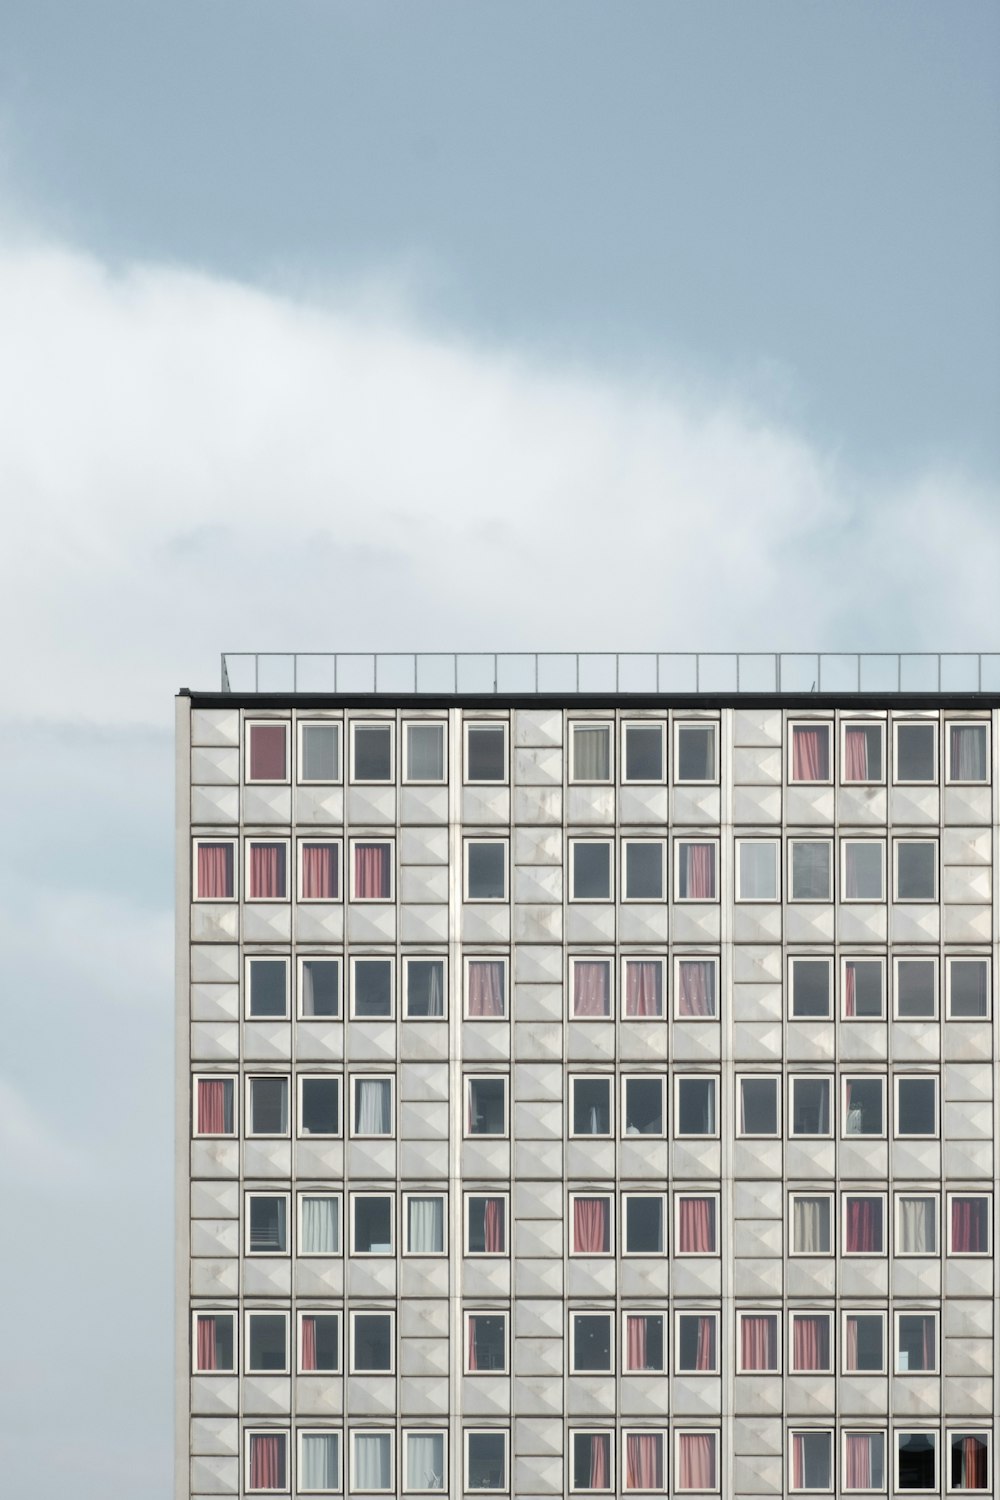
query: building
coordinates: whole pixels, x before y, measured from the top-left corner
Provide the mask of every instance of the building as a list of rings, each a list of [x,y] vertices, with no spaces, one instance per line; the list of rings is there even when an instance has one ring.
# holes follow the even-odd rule
[[[1000,658],[934,659],[892,659],[888,687],[861,690],[887,663],[832,659],[699,659],[690,689],[667,688],[677,663],[653,658],[571,659],[568,687],[546,686],[547,659],[486,659],[486,681],[464,689],[457,659],[435,688],[417,658],[378,659],[370,684],[350,685],[357,663],[341,657],[332,691],[302,690],[316,663],[295,659],[295,688],[259,691],[270,664],[254,659],[250,690],[226,688],[178,697],[178,1496],[376,1494],[768,1496],[993,1492],[997,1384],[997,970],[998,686],[984,687]],[[587,687],[611,661],[611,687]],[[527,685],[503,685],[527,664]]]

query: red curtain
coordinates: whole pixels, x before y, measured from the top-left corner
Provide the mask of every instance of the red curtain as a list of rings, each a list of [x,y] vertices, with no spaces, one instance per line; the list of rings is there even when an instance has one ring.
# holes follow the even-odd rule
[[[285,1435],[250,1435],[250,1489],[281,1489],[285,1487]]]
[[[281,899],[286,895],[285,874],[285,846],[281,844],[250,844],[250,899]]]
[[[302,849],[302,899],[335,900],[338,896],[338,850],[336,845],[330,844],[304,845]]]
[[[953,1198],[951,1206],[952,1230],[952,1253],[986,1254],[988,1250],[988,1203],[986,1199],[972,1198]]]
[[[962,1490],[987,1490],[989,1486],[988,1463],[988,1447],[985,1440],[970,1434],[959,1438],[959,1479]]]
[[[316,1324],[316,1317],[304,1316],[301,1322],[301,1368],[305,1371],[317,1371]]]
[[[486,1253],[503,1253],[505,1248],[504,1199],[490,1198],[486,1200],[484,1215],[484,1243]]]
[[[390,880],[390,846],[386,844],[355,844],[355,898],[360,899],[388,899],[391,893]]]
[[[198,1129],[201,1134],[217,1135],[233,1133],[232,1084],[229,1080],[213,1080],[199,1079],[198,1084]]]
[[[468,1319],[468,1339],[467,1366],[470,1373],[478,1370],[476,1340],[476,1317],[470,1315]]]
[[[214,1316],[199,1315],[197,1319],[197,1370],[207,1372],[214,1371],[218,1368],[216,1346],[216,1320]]]
[[[610,1462],[610,1434],[595,1434],[590,1437],[590,1459],[589,1488],[593,1490],[601,1490],[609,1487]]]
[[[855,968],[853,962],[847,962],[845,969],[845,984],[844,1015],[853,1018],[856,1014],[856,981]]]
[[[580,1017],[606,1017],[610,1015],[609,971],[610,966],[607,960],[588,961],[580,960],[574,966],[574,1015]]]
[[[845,729],[845,752],[843,778],[845,782],[863,782],[869,780],[868,751],[868,732],[864,727],[852,726]]]
[[[882,1250],[882,1203],[880,1199],[847,1197],[845,1205],[846,1225],[846,1253],[880,1254]]]
[[[678,1253],[696,1254],[715,1253],[715,1200],[708,1198],[682,1198],[679,1203]]]
[[[714,961],[692,960],[682,960],[679,965],[679,989],[677,1009],[679,1017],[712,1017],[715,1013]]]
[[[632,960],[626,963],[626,1015],[632,1017],[656,1017],[663,1015],[662,990],[662,966],[660,962]]]
[[[686,860],[686,880],[681,894],[688,899],[715,900],[715,846],[710,844],[688,844],[682,847],[682,861]]]
[[[574,1250],[578,1253],[607,1253],[610,1249],[609,1218],[609,1201],[605,1198],[577,1197],[574,1201]]]
[[[495,960],[478,960],[468,963],[468,997],[467,1010],[469,1016],[490,1017],[504,1016],[503,979],[503,963]]]
[[[867,1434],[848,1433],[845,1440],[845,1484],[848,1489],[864,1490],[873,1488],[873,1471],[871,1447],[874,1436]]]
[[[645,1316],[628,1315],[626,1322],[627,1367],[630,1372],[641,1372],[647,1370],[647,1320]]]
[[[626,1436],[626,1489],[652,1490],[663,1489],[663,1466],[662,1435],[655,1433],[631,1433]]]
[[[679,1435],[678,1446],[679,1469],[678,1486],[679,1490],[714,1490],[716,1486],[716,1441],[714,1433],[683,1433]]]
[[[792,1439],[792,1487],[796,1489],[803,1489],[805,1480],[805,1447],[803,1435],[795,1434]]]
[[[826,1370],[829,1366],[829,1320],[826,1315],[816,1316],[799,1316],[795,1318],[793,1326],[793,1366],[796,1371],[805,1372]],[[857,1330],[855,1324],[854,1334],[856,1351]],[[850,1340],[850,1319],[848,1325]]]
[[[829,779],[829,730],[827,726],[793,727],[793,781],[825,781]]]
[[[744,1314],[741,1323],[741,1366],[744,1371],[773,1371],[777,1365],[777,1329],[775,1316],[768,1314]]]
[[[285,752],[286,734],[284,725],[250,726],[250,779],[254,781],[262,780],[273,781],[286,779],[286,757]]]
[[[197,894],[200,899],[234,899],[234,849],[231,843],[202,843],[198,845],[197,876]]]

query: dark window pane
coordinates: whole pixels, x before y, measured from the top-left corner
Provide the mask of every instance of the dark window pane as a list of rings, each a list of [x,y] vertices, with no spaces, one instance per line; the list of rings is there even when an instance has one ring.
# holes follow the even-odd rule
[[[286,978],[287,968],[285,962],[279,959],[257,959],[250,962],[250,999],[249,1014],[254,1017],[280,1017],[286,1015]]]
[[[573,847],[573,894],[576,899],[609,899],[611,892],[611,846],[606,843],[576,843]]]
[[[284,1314],[255,1314],[249,1318],[249,1369],[256,1371],[280,1371],[286,1367],[286,1320]]]
[[[921,959],[900,959],[897,964],[897,996],[896,1003],[897,1013],[902,1017],[932,1017],[935,1012],[935,966],[932,960]]]
[[[606,1078],[592,1079],[575,1079],[573,1089],[573,1130],[575,1135],[606,1135],[610,1133],[610,1080]]]
[[[389,1017],[392,1011],[392,968],[390,960],[374,959],[358,959],[354,966],[354,1014],[359,1017]]]
[[[629,725],[625,731],[625,770],[624,779],[628,781],[661,781],[663,776],[663,732],[659,725]]]
[[[468,878],[468,899],[504,899],[506,895],[505,882],[505,849],[502,843],[477,843],[469,842],[467,846]]]
[[[467,781],[472,782],[503,782],[506,776],[505,755],[505,731],[502,725],[492,726],[470,726],[467,730]]]
[[[896,779],[903,782],[932,782],[935,778],[934,773],[936,725],[929,724],[901,724],[897,726],[897,754]]]
[[[797,1018],[824,1018],[830,1015],[830,965],[828,960],[797,960],[791,966],[792,984],[792,1015]]]
[[[678,753],[677,778],[678,782],[695,781],[711,781],[715,779],[715,731],[713,726],[681,725],[677,731],[677,747]]]
[[[777,1134],[778,1124],[778,1094],[777,1079],[742,1079],[740,1085],[740,1130],[742,1134],[767,1136]]]
[[[577,1371],[607,1371],[611,1369],[611,1318],[604,1314],[587,1315],[578,1313],[573,1320],[573,1350],[574,1366]]]
[[[304,1078],[302,1082],[302,1108],[301,1129],[304,1134],[335,1135],[339,1129],[339,1080],[335,1078]]]
[[[357,781],[385,782],[391,779],[391,754],[392,732],[390,725],[376,726],[354,726],[354,776]]]

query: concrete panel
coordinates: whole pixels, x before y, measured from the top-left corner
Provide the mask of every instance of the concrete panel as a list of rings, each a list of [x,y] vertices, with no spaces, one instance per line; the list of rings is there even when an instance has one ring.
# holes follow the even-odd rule
[[[245,1023],[243,1028],[244,1046],[244,1057],[247,1061],[280,1062],[289,1060],[291,1056],[292,1027],[289,1021],[255,1021]]]
[[[735,942],[749,944],[773,944],[781,942],[782,930],[782,908],[778,905],[737,904],[733,911],[733,938]]]
[[[191,986],[191,1013],[193,1021],[203,1021],[214,1022],[239,1020],[239,990],[237,985],[204,984]]]
[[[288,786],[266,785],[247,785],[243,793],[243,823],[249,828],[279,825],[286,827],[291,824],[291,790]]]
[[[519,748],[515,750],[514,763],[514,779],[518,790],[527,786],[547,788],[562,787],[562,749],[548,747],[530,748]]]
[[[764,786],[735,786],[733,793],[733,820],[738,828],[768,826],[780,824],[782,807],[781,789]]]
[[[303,945],[338,943],[343,939],[345,920],[344,909],[341,904],[318,903],[306,905],[296,905],[293,912],[295,936],[298,943]]]
[[[563,896],[563,881],[561,865],[516,865],[514,870],[513,889],[515,903],[539,903],[548,904],[561,903]]]
[[[737,708],[732,713],[734,741],[737,746],[780,746],[782,738],[782,715],[780,710],[771,708]]]
[[[192,940],[197,943],[228,943],[238,938],[238,907],[223,903],[193,903],[190,912],[190,927]]]
[[[461,934],[463,943],[505,944],[510,941],[511,917],[510,908],[507,904],[488,905],[464,904],[461,910]]]
[[[672,823],[677,826],[703,826],[707,824],[719,824],[721,820],[721,796],[718,787],[684,786],[674,786],[672,793]]]
[[[839,906],[838,911],[838,937],[841,944],[861,944],[884,943],[887,937],[888,922],[886,905],[859,903]]]
[[[359,944],[393,942],[396,935],[396,908],[392,903],[350,903],[347,909],[347,936],[352,943]]]
[[[419,866],[437,865],[446,866],[448,862],[448,832],[446,828],[434,828],[419,827],[401,829],[399,835],[400,862],[403,867],[414,865]]]
[[[396,789],[391,786],[352,786],[347,788],[346,816],[349,823],[356,829],[388,824],[396,822]]]
[[[895,786],[890,789],[890,815],[892,823],[898,828],[919,828],[939,822],[940,794],[937,786]]]
[[[834,789],[830,786],[796,784],[785,789],[784,821],[788,827],[808,827],[824,824],[831,824],[834,820]]]
[[[866,827],[886,824],[888,799],[886,787],[866,787],[843,785],[838,792],[838,821],[842,827]]]
[[[609,943],[614,941],[615,931],[615,909],[613,904],[579,903],[568,906],[566,914],[566,942],[577,944]]]
[[[218,1495],[222,1494],[235,1495],[239,1493],[239,1477],[240,1459],[235,1457],[211,1456],[191,1457],[190,1466],[190,1493],[194,1496]]]
[[[721,922],[719,904],[697,903],[673,904],[669,911],[674,944],[695,944],[716,943],[720,940]]]
[[[510,789],[504,786],[464,786],[461,793],[461,820],[466,827],[505,825],[510,823]]]
[[[271,904],[259,903],[247,903],[243,908],[243,939],[245,943],[285,944],[291,941],[291,910],[288,902]]]
[[[990,939],[992,929],[991,910],[988,906],[965,905],[967,906],[949,905],[944,908],[944,941],[955,944],[987,943]]]
[[[515,792],[513,807],[513,822],[519,824],[562,825],[562,793],[561,788],[542,786],[518,786]]]
[[[668,818],[668,790],[665,786],[622,785],[619,791],[618,800],[618,817],[621,824],[627,826],[653,826],[664,825]]]
[[[735,785],[745,785],[780,786],[782,778],[782,758],[780,745],[764,748],[757,746],[748,749],[738,745],[733,750],[732,775]]]
[[[202,787],[194,786],[191,792],[191,821],[194,826],[234,824],[239,822],[239,789],[222,786]]]
[[[440,903],[447,904],[449,891],[448,868],[443,865],[405,865],[400,869],[399,886],[399,898],[402,903]]]
[[[239,746],[240,718],[238,709],[191,709],[191,741],[193,745],[206,746]]]
[[[322,826],[339,825],[343,823],[344,795],[342,786],[310,787],[300,786],[295,789],[294,814],[296,823],[305,826]]]
[[[517,746],[539,746],[562,745],[562,712],[557,709],[518,709],[514,715],[514,741]]]
[[[198,1062],[214,1062],[233,1063],[239,1059],[239,1027],[237,1023],[218,1023],[196,1022],[191,1026],[191,1059]]]
[[[446,824],[448,815],[448,795],[446,787],[430,787],[404,786],[399,792],[400,823],[421,825],[434,824]]]

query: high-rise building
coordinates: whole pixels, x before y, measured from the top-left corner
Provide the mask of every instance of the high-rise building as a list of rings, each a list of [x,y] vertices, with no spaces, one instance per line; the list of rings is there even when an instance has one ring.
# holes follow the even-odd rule
[[[178,697],[178,1438],[178,1497],[293,1495],[725,1496],[993,1493],[997,1387],[997,973],[998,686],[982,686],[1000,658],[859,660],[802,660],[692,658],[693,682],[677,688],[675,658],[568,658],[569,682],[547,681],[567,660],[487,658],[487,681],[464,685],[462,660],[381,658],[359,687],[357,659],[296,659],[294,684],[259,690],[276,663],[257,659],[244,692],[231,659],[223,690]],[[321,668],[335,672],[328,690],[302,690]]]

